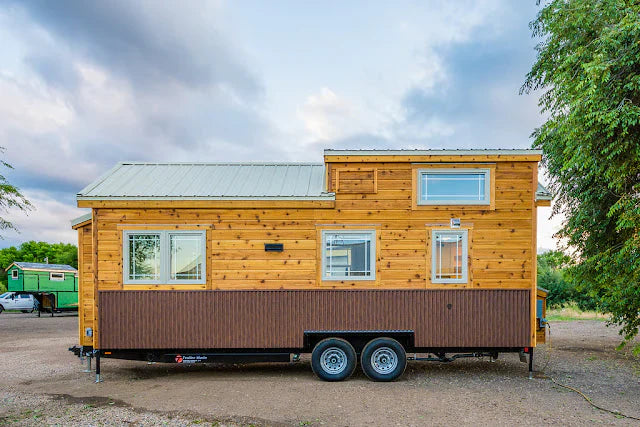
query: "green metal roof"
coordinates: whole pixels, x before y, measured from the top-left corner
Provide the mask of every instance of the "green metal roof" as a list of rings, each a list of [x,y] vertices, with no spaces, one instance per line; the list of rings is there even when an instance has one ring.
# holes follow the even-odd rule
[[[298,163],[120,163],[109,172],[79,192],[77,196],[78,200],[110,199],[125,200],[183,199],[192,200],[265,200],[276,199],[299,200],[334,200],[334,194],[324,192],[324,164]]]
[[[71,225],[72,227],[78,224],[88,221],[92,219],[92,213],[90,212],[88,213],[83,215],[72,220],[71,221]]]
[[[536,195],[536,200],[552,200],[552,196],[551,194],[542,184],[538,183],[537,188]]]

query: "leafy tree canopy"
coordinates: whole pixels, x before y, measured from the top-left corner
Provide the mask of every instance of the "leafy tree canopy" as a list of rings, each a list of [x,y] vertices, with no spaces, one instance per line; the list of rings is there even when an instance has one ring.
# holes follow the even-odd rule
[[[26,212],[33,209],[33,205],[24,197],[18,188],[11,184],[3,174],[0,174],[0,213],[6,213],[12,209],[17,209]],[[14,224],[6,219],[0,216],[0,230],[17,230]],[[4,161],[0,160],[0,165],[13,170],[12,166]],[[5,152],[5,148],[4,147],[0,147],[0,154]]]
[[[640,321],[640,4],[637,0],[546,0],[531,27],[534,36],[543,39],[537,47],[537,58],[521,90],[525,92],[541,89],[540,107],[549,119],[534,132],[534,146],[544,150],[543,162],[549,174],[551,190],[555,195],[554,213],[562,213],[567,220],[558,234],[576,253],[579,262],[569,270],[578,288],[596,300],[600,310],[611,314],[611,322],[622,326],[621,333],[627,341],[639,333]]]

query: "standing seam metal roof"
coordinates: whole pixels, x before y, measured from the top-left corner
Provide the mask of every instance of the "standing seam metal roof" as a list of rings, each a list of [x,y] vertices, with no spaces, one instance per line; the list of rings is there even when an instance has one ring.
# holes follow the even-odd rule
[[[78,193],[78,200],[91,198],[108,199],[151,199],[155,198],[170,199],[298,199],[302,200],[333,199],[335,194],[324,192],[324,164],[308,163],[121,163]]]
[[[78,272],[74,267],[68,265],[58,264],[37,263],[31,262],[15,262],[11,265],[15,265],[24,270],[38,270],[57,271]]]

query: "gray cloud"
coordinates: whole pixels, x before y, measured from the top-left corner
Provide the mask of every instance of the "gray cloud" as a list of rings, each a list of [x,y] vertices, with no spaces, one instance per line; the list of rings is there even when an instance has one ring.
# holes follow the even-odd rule
[[[533,96],[519,96],[518,91],[535,56],[533,48],[535,41],[528,37],[527,19],[534,16],[535,9],[531,8],[531,14],[517,14],[517,19],[506,24],[498,34],[484,34],[480,30],[477,38],[465,43],[455,45],[444,51],[438,52],[446,66],[447,82],[428,92],[416,86],[407,91],[402,102],[406,114],[405,121],[397,124],[400,128],[434,119],[447,123],[453,131],[449,134],[436,135],[428,140],[430,144],[437,147],[526,147],[530,145],[530,133],[541,121],[537,108],[537,98]]]
[[[132,2],[125,0],[89,1],[62,0],[53,2],[45,0],[29,0],[20,3],[40,25],[65,40],[75,50],[140,85],[160,85],[168,80],[175,80],[193,88],[200,88],[222,83],[229,85],[244,96],[253,97],[262,90],[259,82],[238,59],[230,48],[230,44],[214,29],[215,8],[207,7],[207,2],[188,1],[177,3],[164,3],[153,1],[140,1]]]
[[[147,160],[152,161],[233,159],[268,143],[274,131],[258,110],[263,98],[262,83],[237,56],[238,50],[215,29],[220,12],[209,2],[188,1],[179,5],[149,1],[131,3],[127,1],[91,2],[66,0],[55,2],[33,0],[22,2],[5,2],[6,10],[26,21],[20,31],[29,36],[23,63],[27,70],[39,78],[45,86],[33,85],[26,76],[24,82],[4,81],[34,114],[51,120],[37,128],[19,116],[13,121],[0,119],[0,145],[6,145],[18,172],[15,176],[19,184],[30,188],[61,192],[78,190],[118,160]],[[27,157],[15,155],[21,151],[33,153]]]

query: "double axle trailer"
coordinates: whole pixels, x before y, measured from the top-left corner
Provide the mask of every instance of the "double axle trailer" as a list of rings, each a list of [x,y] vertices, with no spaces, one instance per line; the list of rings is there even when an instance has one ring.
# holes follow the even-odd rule
[[[79,234],[80,343],[71,349],[78,355],[96,357],[98,374],[100,357],[173,363],[290,362],[310,352],[312,368],[321,380],[336,381],[349,378],[358,364],[372,380],[389,381],[401,375],[408,359],[448,362],[461,357],[495,357],[504,352],[528,354],[531,372],[534,346],[544,341],[544,293],[536,287],[536,206],[549,206],[550,195],[536,182],[540,153],[533,150],[373,151],[325,151],[325,164],[121,164],[78,194],[78,207],[90,207],[92,213],[73,222]]]

